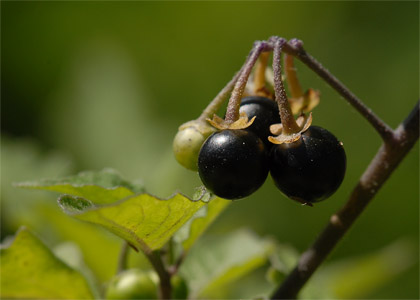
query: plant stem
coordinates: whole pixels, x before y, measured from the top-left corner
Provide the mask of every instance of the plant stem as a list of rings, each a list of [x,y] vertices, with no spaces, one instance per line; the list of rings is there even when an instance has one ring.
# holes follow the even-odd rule
[[[129,244],[124,240],[122,244],[118,260],[117,269],[117,274],[125,270],[127,266],[127,261],[129,250]]]
[[[346,100],[360,113],[366,118],[368,122],[372,125],[382,138],[385,141],[392,138],[393,130],[386,124],[369,108],[357,97],[342,83],[334,76],[314,58],[303,49],[303,44],[300,40],[294,39],[288,42],[284,47],[284,51],[295,56],[316,73],[323,79],[333,88]]]
[[[241,71],[238,79],[232,92],[232,94],[228,104],[225,120],[232,123],[239,119],[239,110],[241,99],[251,71],[257,60],[262,51],[267,50],[268,45],[267,42],[261,41],[256,43],[246,61]]]
[[[170,274],[165,267],[160,254],[159,251],[154,251],[146,255],[147,257],[151,263],[159,277],[159,298],[162,299],[171,299],[171,292],[172,288],[170,280],[171,275]]]
[[[292,134],[301,131],[295,120],[289,103],[287,97],[282,80],[281,59],[281,52],[285,41],[279,39],[274,42],[273,59],[274,87],[275,91],[275,98],[279,108],[280,117],[282,121],[283,129],[284,134]]]
[[[173,237],[171,237],[168,242],[167,259],[167,265],[170,266],[174,263],[174,245]]]
[[[300,290],[317,268],[326,258],[335,246],[363,211],[392,173],[415,144],[419,137],[419,102],[410,114],[383,144],[361,177],[345,205],[335,214],[330,219],[327,225],[310,248],[303,253],[297,265],[273,295],[271,299],[294,299]]]

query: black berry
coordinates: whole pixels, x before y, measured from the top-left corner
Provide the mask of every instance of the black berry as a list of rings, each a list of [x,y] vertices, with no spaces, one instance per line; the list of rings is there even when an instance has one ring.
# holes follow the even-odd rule
[[[227,129],[212,134],[204,143],[200,151],[198,159],[198,169],[199,175],[204,185],[217,196],[228,199],[238,199],[248,196],[257,190],[264,182],[268,174],[268,162],[264,144],[254,133],[244,130],[235,130]]]
[[[303,203],[314,203],[325,199],[332,195],[338,188],[343,180],[346,168],[346,156],[342,145],[333,134],[323,128],[315,126],[311,126],[308,130],[304,132],[298,141],[291,143],[285,143],[273,146],[270,153],[270,173],[276,185],[286,196]]]
[[[250,97],[246,97],[241,100],[240,112],[245,112],[250,120],[254,115],[256,118],[251,126],[245,129],[255,133],[266,145],[271,147],[273,145],[267,140],[268,136],[272,135],[269,129],[270,125],[275,124],[281,122],[279,114],[278,106],[276,102],[268,98],[256,96],[252,96]]]

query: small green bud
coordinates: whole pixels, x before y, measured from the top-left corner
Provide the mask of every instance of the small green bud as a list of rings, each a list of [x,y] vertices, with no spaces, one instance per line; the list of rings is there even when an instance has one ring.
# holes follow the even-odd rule
[[[152,279],[149,274],[137,269],[130,269],[120,273],[112,279],[108,286],[106,293],[106,299],[157,299],[157,285]]]
[[[180,164],[186,168],[194,171],[198,170],[197,164],[199,152],[202,145],[205,141],[209,135],[217,130],[205,121],[194,120],[186,123],[180,126],[178,132],[175,137],[173,143],[173,149],[176,159]]]

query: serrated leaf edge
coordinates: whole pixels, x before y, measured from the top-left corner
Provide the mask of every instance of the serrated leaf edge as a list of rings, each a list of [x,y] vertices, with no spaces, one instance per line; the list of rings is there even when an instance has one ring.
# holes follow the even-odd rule
[[[93,204],[97,207],[111,206],[116,203],[120,203],[121,201],[125,201],[130,198],[133,197],[145,194],[162,201],[166,201],[171,199],[179,195],[183,196],[192,202],[203,201],[201,202],[207,203],[211,201],[215,197],[212,193],[208,201],[202,200],[207,195],[206,191],[203,191],[198,199],[193,199],[188,196],[182,192],[176,191],[167,197],[161,197],[154,195],[150,193],[135,193],[130,189],[124,186],[119,186],[107,188],[96,184],[71,184],[66,182],[50,185],[52,184],[47,184],[43,185],[32,182],[20,182],[18,183],[12,183],[13,186],[21,188],[36,189],[43,190],[43,187],[51,187],[64,185],[68,185],[76,188],[89,186],[102,188],[106,190],[111,190],[109,191],[115,190],[119,188],[124,188],[134,193],[133,194],[111,203],[105,204]],[[80,197],[75,195],[69,194],[65,194],[61,193],[61,195],[65,195],[69,196]],[[55,192],[53,191],[45,190],[49,192]],[[85,198],[83,199],[90,200]]]
[[[143,195],[149,196],[160,201],[168,201],[174,198],[179,195],[182,196],[192,202],[198,202],[200,201],[207,204],[216,197],[212,196],[208,202],[200,200],[205,197],[205,193],[195,200],[190,198],[182,193],[176,192],[165,198],[161,198],[149,193],[140,193],[131,195],[111,203],[103,204],[96,204],[92,202],[88,199],[79,196],[68,194],[61,194],[57,200],[60,207],[64,210],[66,214],[72,215],[78,215],[84,213],[88,211],[94,210],[102,208],[115,206],[129,200],[129,199]],[[91,203],[91,206],[84,209],[79,212],[71,212],[67,213],[67,211],[62,205],[59,201],[64,197],[70,197],[76,198],[80,198],[85,200]]]
[[[74,184],[67,182],[64,181],[53,184],[41,184],[29,181],[25,182],[21,182],[11,184],[15,187],[33,189],[38,189],[42,190],[44,186],[45,187],[51,187],[67,185],[77,188],[89,186],[102,188],[106,190],[115,190],[119,188],[124,188],[134,193],[131,189],[125,186],[120,185],[113,187],[106,187],[96,184]],[[141,193],[136,193],[139,194],[143,194]]]

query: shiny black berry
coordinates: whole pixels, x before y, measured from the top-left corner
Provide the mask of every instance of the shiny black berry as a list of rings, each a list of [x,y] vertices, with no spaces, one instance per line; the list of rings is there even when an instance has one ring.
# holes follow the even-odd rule
[[[343,180],[346,168],[346,157],[344,149],[342,145],[333,134],[323,128],[315,126],[311,126],[308,130],[304,132],[298,141],[291,143],[285,143],[273,146],[270,153],[270,173],[277,187],[287,196],[302,203],[314,203],[325,199],[332,195],[339,187]]]
[[[204,143],[200,151],[198,159],[198,169],[199,175],[204,185],[217,196],[228,199],[238,199],[248,196],[257,190],[264,182],[268,174],[268,161],[267,156],[263,142],[253,133],[245,130],[235,130],[227,129],[212,134]]]
[[[279,114],[278,106],[276,102],[270,99],[264,97],[254,96],[246,97],[241,100],[240,112],[245,112],[250,120],[254,115],[256,118],[251,126],[245,129],[255,133],[266,145],[271,147],[273,145],[267,140],[268,136],[272,135],[269,129],[272,124],[280,123],[281,122]]]

